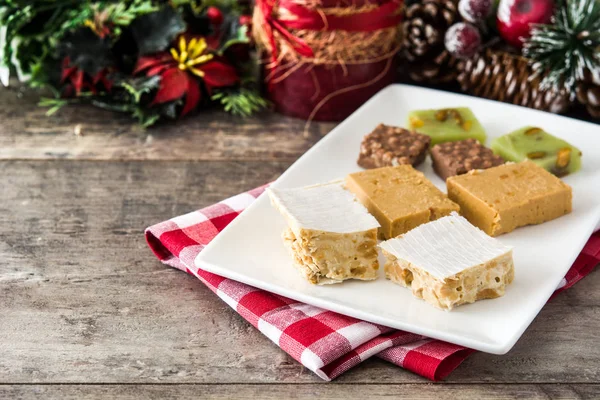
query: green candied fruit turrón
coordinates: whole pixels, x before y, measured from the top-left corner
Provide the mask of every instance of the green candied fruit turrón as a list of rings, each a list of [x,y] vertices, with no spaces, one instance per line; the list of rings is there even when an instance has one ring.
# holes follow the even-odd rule
[[[564,140],[554,136],[539,127],[527,126],[493,140],[491,147],[494,152],[502,157],[507,161],[519,162],[528,159],[549,171],[557,176],[561,177],[575,172],[581,169],[581,158],[582,154],[580,150]]]
[[[460,107],[456,108],[450,108],[419,110],[415,110],[409,113],[407,124],[409,128],[419,133],[425,134],[431,137],[431,147],[439,143],[459,141],[470,138],[477,139],[480,143],[485,144],[486,138],[486,134],[482,126],[470,109],[466,107]]]

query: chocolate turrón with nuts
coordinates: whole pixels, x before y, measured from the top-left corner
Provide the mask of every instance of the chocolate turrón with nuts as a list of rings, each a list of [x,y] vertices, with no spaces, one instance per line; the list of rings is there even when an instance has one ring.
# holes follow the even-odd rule
[[[434,146],[430,151],[434,169],[439,176],[445,180],[449,177],[466,173],[471,170],[478,169],[486,169],[495,166],[502,165],[504,161],[501,156],[496,155],[488,148],[482,145],[476,139],[466,139],[461,141],[441,143]]]
[[[390,126],[379,124],[373,131],[364,137],[361,145],[359,157],[357,162],[359,166],[368,169],[409,164],[416,166],[423,162],[431,140],[429,136],[417,133],[403,128]]]

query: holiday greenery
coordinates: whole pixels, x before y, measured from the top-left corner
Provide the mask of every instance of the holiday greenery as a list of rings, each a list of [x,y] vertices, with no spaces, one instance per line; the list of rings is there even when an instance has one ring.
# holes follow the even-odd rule
[[[455,77],[463,91],[474,95],[554,112],[565,112],[576,102],[584,105],[591,117],[600,118],[600,0],[407,0],[404,23],[404,68],[410,78],[415,81],[436,84],[442,75]],[[444,44],[440,49],[440,37]],[[457,60],[451,63],[442,60]]]
[[[256,65],[251,58],[249,32],[252,21],[250,10],[242,9],[237,0],[130,0],[124,1],[94,0],[0,0],[0,79],[6,86],[11,75],[34,86],[51,88],[55,96],[40,101],[51,113],[70,103],[84,103],[131,114],[147,127],[162,119],[174,119],[211,106],[239,115],[247,116],[266,107],[267,103],[259,94],[255,75]],[[600,118],[600,0],[405,0],[401,58],[404,73],[414,81],[432,84],[457,80],[463,92],[554,112],[564,112],[578,101],[594,118]]]
[[[112,1],[44,0],[22,1],[4,0],[0,9],[0,25],[4,27],[4,38],[0,42],[0,77],[6,86],[11,74],[35,87],[47,87],[53,90],[55,98],[41,100],[41,105],[50,107],[50,113],[69,103],[86,103],[112,110],[126,112],[137,118],[146,127],[162,119],[174,119],[210,105],[216,105],[234,114],[247,116],[265,107],[267,103],[258,93],[253,71],[248,30],[250,21],[234,0],[173,0],[169,1],[147,0]]]
[[[547,72],[542,83],[546,87],[559,87],[562,83],[571,92],[578,81],[584,79],[584,70],[600,71],[600,0],[569,0],[560,5],[551,24],[538,25],[533,28],[531,36],[525,45],[524,53],[534,61],[535,68],[542,73]]]

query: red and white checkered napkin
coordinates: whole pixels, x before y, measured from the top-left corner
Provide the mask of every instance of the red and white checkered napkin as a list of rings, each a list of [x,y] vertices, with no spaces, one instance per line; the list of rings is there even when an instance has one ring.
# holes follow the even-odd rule
[[[197,254],[227,225],[261,194],[267,186],[264,186],[225,200],[209,207],[154,225],[146,230],[146,239],[153,252],[164,263],[194,275],[198,278],[244,318],[296,360],[325,380],[331,380],[370,357],[375,355],[432,380],[442,379],[455,369],[473,350],[448,343],[362,321],[302,303],[216,275],[195,267],[194,260]],[[588,274],[600,261],[600,231],[592,236],[555,293],[565,290]]]

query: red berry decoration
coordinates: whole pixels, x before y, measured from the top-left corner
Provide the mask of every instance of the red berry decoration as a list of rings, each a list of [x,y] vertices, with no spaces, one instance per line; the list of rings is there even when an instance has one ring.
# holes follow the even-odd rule
[[[251,26],[252,22],[252,16],[250,15],[242,15],[239,17],[239,21],[240,25],[245,26]]]
[[[220,26],[222,23],[224,18],[222,12],[217,7],[211,6],[207,8],[206,14],[210,21],[213,26]]]
[[[500,0],[497,15],[497,27],[501,37],[508,43],[518,48],[523,46],[524,39],[530,38],[530,33],[532,28],[532,24],[548,24],[551,20],[555,8],[554,0]]]
[[[468,23],[461,22],[453,25],[448,29],[445,35],[445,45],[447,50],[454,56],[458,58],[470,58],[476,54],[481,44],[481,35],[476,27]]]
[[[486,19],[491,13],[493,9],[493,0],[460,0],[458,7],[459,12],[464,19],[469,22],[474,23],[480,23],[486,20]]]

